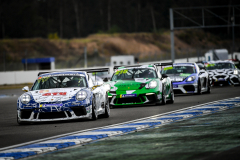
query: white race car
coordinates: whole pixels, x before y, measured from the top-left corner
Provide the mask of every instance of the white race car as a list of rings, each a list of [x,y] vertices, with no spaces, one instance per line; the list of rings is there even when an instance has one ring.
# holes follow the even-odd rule
[[[107,119],[110,115],[110,111],[107,90],[105,85],[95,85],[94,82],[88,74],[87,72],[98,72],[108,71],[108,68],[101,69],[84,71],[73,71],[42,73],[40,72],[38,77],[30,90],[27,86],[22,89],[27,92],[23,94],[18,98],[17,105],[17,121],[20,125],[26,122],[37,122],[50,121],[69,120],[83,118],[87,118],[95,120],[98,118],[98,115],[103,114]]]
[[[209,75],[212,80],[212,85],[219,85],[221,86],[225,84],[226,85],[240,85],[240,70],[236,67],[232,61],[224,60],[226,61],[210,61],[204,62],[204,64]]]

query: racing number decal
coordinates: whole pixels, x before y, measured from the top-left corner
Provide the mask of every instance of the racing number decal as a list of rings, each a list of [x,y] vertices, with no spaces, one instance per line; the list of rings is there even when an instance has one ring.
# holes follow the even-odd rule
[[[127,68],[126,70],[121,70],[116,72],[115,75],[122,74],[124,74],[128,72]]]
[[[66,96],[67,92],[55,92],[51,93],[45,93],[41,95],[43,96]]]

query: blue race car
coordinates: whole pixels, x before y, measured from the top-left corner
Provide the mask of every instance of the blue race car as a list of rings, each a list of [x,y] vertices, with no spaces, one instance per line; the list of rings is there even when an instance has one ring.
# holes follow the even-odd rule
[[[174,63],[173,66],[165,66],[161,71],[162,74],[167,74],[165,75],[169,76],[172,81],[174,93],[178,94],[187,93],[191,93],[200,94],[203,92],[210,93],[211,91],[211,87],[208,73],[204,70],[200,70],[197,64],[195,63]]]
[[[104,85],[95,85],[94,82],[87,72],[98,72],[108,71],[108,68],[102,69],[83,71],[72,71],[44,73],[40,72],[37,79],[30,90],[27,86],[22,89],[27,92],[23,94],[18,98],[17,105],[17,123],[22,124],[28,122],[37,122],[50,121],[69,120],[83,118],[87,118],[95,120],[98,118],[98,115],[103,114],[107,119],[110,115],[110,111],[108,97],[107,93],[109,89]]]

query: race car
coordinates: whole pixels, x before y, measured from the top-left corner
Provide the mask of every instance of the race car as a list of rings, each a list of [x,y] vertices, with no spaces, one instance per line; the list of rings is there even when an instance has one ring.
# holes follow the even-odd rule
[[[200,70],[200,72],[207,72],[206,68],[203,62],[204,61],[198,61],[200,62],[196,62],[196,63],[198,66]],[[208,72],[209,76],[209,82],[212,87],[212,77]]]
[[[221,60],[217,61],[208,61],[204,62],[204,64],[209,75],[212,79],[212,85],[221,85],[219,86],[226,85],[240,85],[240,70],[236,67],[232,61],[226,60],[222,61]]]
[[[108,68],[104,68],[100,69],[94,69],[83,71],[71,71],[42,73],[40,72],[36,80],[31,89],[27,86],[22,89],[27,93],[22,94],[17,101],[17,120],[18,124],[28,123],[49,121],[70,120],[76,119],[85,118],[96,120],[100,114],[107,118],[110,116],[110,111],[107,90],[104,85],[95,85],[94,82],[88,74],[90,72],[102,72],[108,71]]]
[[[174,103],[174,95],[171,80],[165,75],[161,75],[158,70],[157,66],[168,65],[170,63],[164,64],[157,63],[159,64],[142,65],[124,66],[115,66],[114,68],[115,72],[109,82],[105,83],[105,85],[108,85],[109,90],[108,94],[110,105],[112,108],[116,106],[143,105],[144,104],[166,104],[167,100],[170,103]]]
[[[211,87],[208,73],[204,70],[200,70],[197,64],[195,63],[174,63],[173,66],[164,66],[162,70],[161,71],[162,74],[165,74],[169,76],[173,84],[173,87],[174,93],[179,94],[191,93],[200,94],[203,92],[210,93],[211,91]]]

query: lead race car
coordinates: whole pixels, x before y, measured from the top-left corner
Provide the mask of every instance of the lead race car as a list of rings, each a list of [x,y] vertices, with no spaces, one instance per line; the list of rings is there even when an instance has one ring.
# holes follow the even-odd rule
[[[94,120],[98,119],[98,115],[103,114],[107,119],[110,115],[110,111],[108,98],[107,91],[104,85],[95,85],[94,82],[88,74],[90,72],[104,72],[108,71],[108,68],[104,68],[100,69],[94,69],[82,71],[71,71],[43,73],[40,72],[37,79],[30,90],[27,86],[22,89],[27,92],[23,94],[18,98],[17,105],[17,123],[22,124],[28,122],[37,122],[50,121],[69,120],[83,118],[88,118]]]
[[[172,80],[174,92],[182,94],[183,93],[191,93],[200,94],[203,92],[209,93],[211,92],[211,88],[210,81],[208,73],[204,70],[200,70],[197,64],[195,63],[174,63],[173,66],[166,66],[162,69],[161,73],[163,74],[167,74],[170,78]]]
[[[170,65],[170,63],[158,64],[145,65],[123,66],[115,66],[114,68],[115,72],[109,82],[105,83],[106,87],[108,85],[109,90],[108,95],[111,107],[118,106],[134,105],[151,104],[161,104],[165,105],[168,100],[170,103],[174,103],[174,95],[171,80],[165,75],[161,75],[158,70],[157,66]]]

